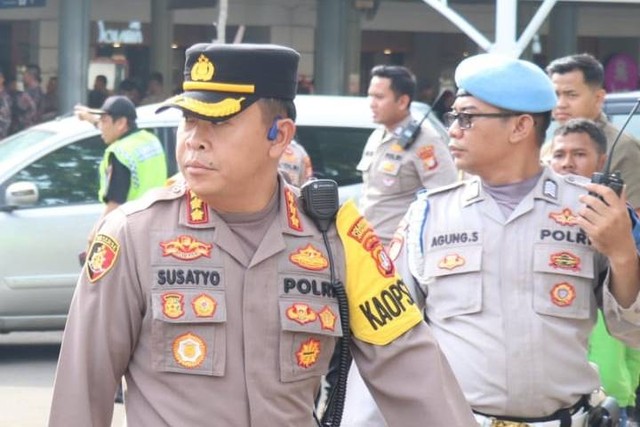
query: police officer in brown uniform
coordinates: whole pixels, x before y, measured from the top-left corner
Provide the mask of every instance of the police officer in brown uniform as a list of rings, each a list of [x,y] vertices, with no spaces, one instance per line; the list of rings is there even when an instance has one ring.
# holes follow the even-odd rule
[[[423,122],[416,138],[412,141],[403,142],[399,137],[412,121],[410,106],[416,90],[416,79],[406,67],[382,65],[372,68],[368,94],[374,122],[382,125],[372,133],[367,142],[357,169],[362,172],[363,184],[360,207],[365,217],[369,220],[384,244],[388,245],[398,224],[418,191],[424,188],[429,189],[454,182],[456,178],[456,171],[444,139],[427,120]]]
[[[303,146],[294,140],[293,139],[285,150],[279,162],[279,169],[283,174],[289,183],[295,186],[300,187],[313,176],[313,169],[311,159]]]
[[[420,194],[409,210],[397,235],[403,244],[396,265],[426,311],[432,330],[448,359],[481,427],[586,427],[589,415],[588,396],[600,386],[598,376],[587,360],[588,336],[596,321],[596,307],[602,306],[609,332],[632,346],[640,345],[640,264],[636,247],[640,226],[633,210],[627,208],[624,192],[621,198],[611,189],[575,175],[560,176],[540,163],[539,153],[556,99],[551,79],[538,67],[530,62],[485,53],[465,59],[456,69],[455,78],[459,91],[451,112],[444,115],[451,136],[450,147],[458,168],[477,177]],[[359,412],[371,411],[372,402],[366,410],[362,404]]]
[[[372,230],[352,203],[342,206],[323,234],[300,202],[297,188],[287,184],[277,172],[278,161],[294,134],[296,78],[299,55],[292,49],[273,45],[244,45],[196,44],[186,51],[184,92],[166,101],[164,107],[180,108],[185,115],[178,129],[177,159],[184,179],[115,210],[101,225],[74,296],[60,354],[49,421],[51,426],[108,426],[112,416],[112,398],[121,375],[125,375],[128,387],[125,401],[128,426],[313,426],[313,404],[338,338],[344,334],[333,278],[343,283],[347,293],[353,356],[385,415],[396,426],[416,426],[473,426],[473,417],[447,363],[409,293]],[[410,366],[425,365],[423,372],[409,375]]]

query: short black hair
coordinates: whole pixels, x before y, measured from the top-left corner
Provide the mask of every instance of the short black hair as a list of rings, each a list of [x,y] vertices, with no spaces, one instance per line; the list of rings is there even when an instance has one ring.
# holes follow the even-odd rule
[[[581,118],[576,118],[568,121],[563,125],[558,127],[554,132],[553,137],[560,136],[565,136],[574,133],[582,133],[587,134],[594,143],[599,154],[606,154],[607,150],[607,139],[605,134],[601,128],[592,120]]]
[[[158,82],[161,86],[163,83],[163,77],[162,73],[158,72],[159,71],[155,71],[150,74],[149,81],[154,81]]]
[[[396,65],[378,65],[373,67],[370,73],[371,78],[376,77],[389,78],[391,83],[390,86],[397,98],[403,95],[408,95],[410,102],[414,100],[417,85],[415,76],[407,67]]]
[[[554,74],[564,74],[578,70],[581,71],[584,77],[584,81],[590,86],[602,89],[604,81],[604,70],[602,65],[592,54],[582,53],[567,56],[553,60],[546,68],[546,72],[550,77]]]
[[[279,99],[275,98],[262,98],[258,100],[258,102],[261,108],[266,123],[270,125],[275,117],[278,116],[290,118],[295,122],[296,116],[296,110],[294,102],[290,100]]]
[[[26,72],[30,73],[39,83],[41,80],[41,71],[40,67],[36,64],[28,64],[26,67]]]
[[[106,86],[107,84],[107,77],[104,75],[100,74],[95,77],[95,80],[100,81]]]

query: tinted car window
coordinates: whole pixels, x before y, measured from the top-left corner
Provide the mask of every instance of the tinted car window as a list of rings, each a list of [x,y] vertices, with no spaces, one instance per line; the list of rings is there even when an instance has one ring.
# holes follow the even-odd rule
[[[297,128],[296,140],[304,146],[312,160],[314,175],[319,178],[326,178],[335,180],[339,186],[355,184],[362,181],[361,173],[355,167],[361,158],[363,149],[372,129],[360,128],[326,127],[301,126]]]
[[[105,145],[100,136],[96,135],[92,137],[78,141],[60,148],[33,162],[28,166],[20,171],[11,178],[10,183],[20,181],[26,181],[34,183],[39,191],[39,199],[36,207],[88,203],[97,203],[97,195],[99,183],[98,172],[98,166],[102,158],[105,149]]]

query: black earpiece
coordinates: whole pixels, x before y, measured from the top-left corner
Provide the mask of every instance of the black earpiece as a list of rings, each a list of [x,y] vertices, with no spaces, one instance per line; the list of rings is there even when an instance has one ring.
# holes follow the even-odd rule
[[[278,133],[278,128],[277,123],[281,118],[281,116],[276,116],[274,119],[270,128],[267,135],[267,139],[270,141],[274,141],[277,137]]]

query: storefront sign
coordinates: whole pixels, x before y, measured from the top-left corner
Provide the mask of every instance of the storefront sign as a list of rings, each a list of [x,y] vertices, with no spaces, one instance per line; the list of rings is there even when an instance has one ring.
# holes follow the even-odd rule
[[[123,29],[119,28],[110,28],[105,25],[104,21],[100,20],[98,23],[98,33],[97,44],[143,44],[143,35],[141,23],[138,21],[131,21],[128,28]]]
[[[46,6],[46,0],[0,0],[0,8],[11,8],[32,7],[42,7]]]

